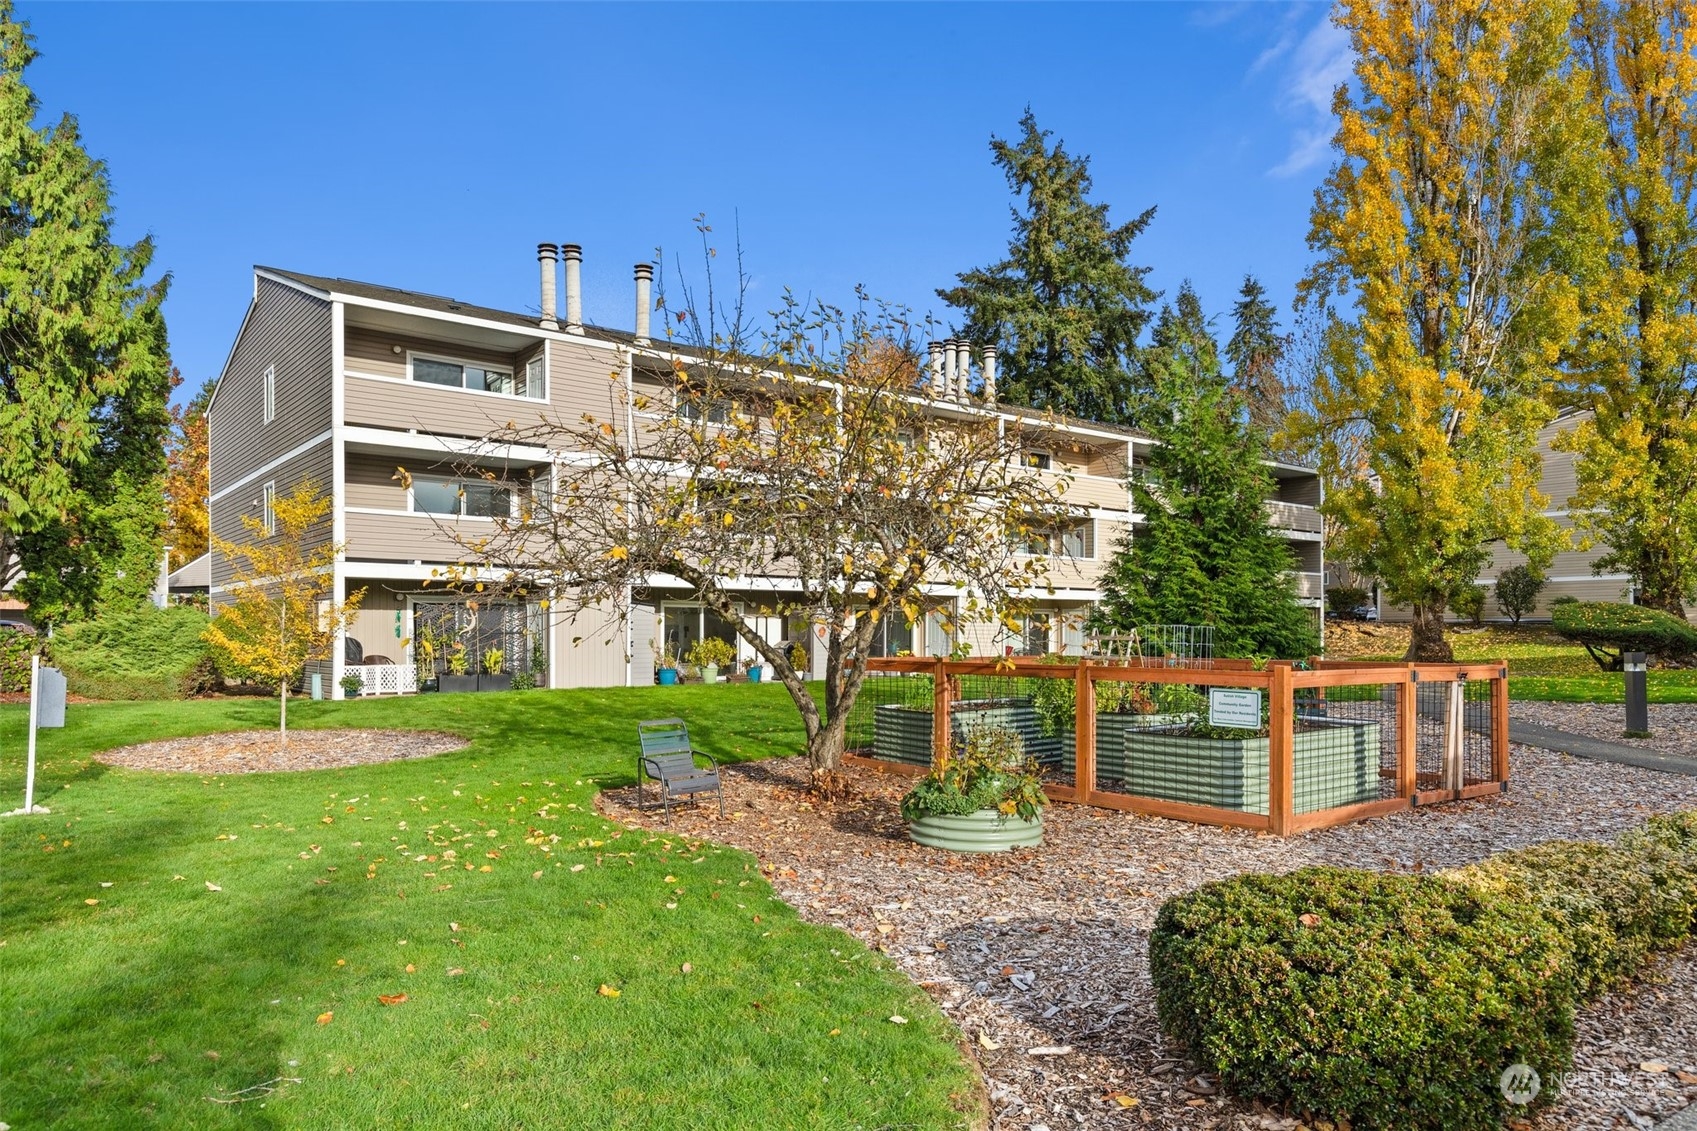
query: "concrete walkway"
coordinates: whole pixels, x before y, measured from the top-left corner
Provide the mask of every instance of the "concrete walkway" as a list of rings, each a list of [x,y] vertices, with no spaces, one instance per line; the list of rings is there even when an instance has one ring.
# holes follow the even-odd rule
[[[1697,1131],[1697,1105],[1694,1105],[1656,1125],[1655,1131]]]
[[[1550,727],[1510,719],[1509,736],[1511,742],[1564,753],[1583,758],[1693,776],[1697,776],[1697,759],[1673,755],[1666,755],[1638,747],[1577,735]],[[1693,1123],[1692,1131],[1697,1131],[1697,1123]]]

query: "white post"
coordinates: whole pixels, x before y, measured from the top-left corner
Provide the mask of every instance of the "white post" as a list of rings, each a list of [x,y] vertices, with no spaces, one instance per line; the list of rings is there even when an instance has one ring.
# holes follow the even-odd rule
[[[40,657],[39,653],[31,653],[31,663],[29,724],[26,771],[26,793],[23,813],[30,813],[34,811],[34,803],[33,798],[35,773],[39,691],[39,677]]]

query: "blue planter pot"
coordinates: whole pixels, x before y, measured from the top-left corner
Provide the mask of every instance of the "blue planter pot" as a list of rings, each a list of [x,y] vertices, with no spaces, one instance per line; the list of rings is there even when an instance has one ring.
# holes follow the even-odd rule
[[[669,686],[676,685],[679,681],[679,671],[675,668],[660,668],[658,671],[658,681],[661,686]]]
[[[924,816],[908,822],[910,837],[919,844],[963,852],[983,852],[1006,851],[1014,847],[1041,846],[1043,833],[1041,814],[1029,821],[991,809],[983,809],[969,814]]]
[[[748,678],[751,683],[757,683],[762,682],[764,675],[764,668],[758,664],[748,669]]]

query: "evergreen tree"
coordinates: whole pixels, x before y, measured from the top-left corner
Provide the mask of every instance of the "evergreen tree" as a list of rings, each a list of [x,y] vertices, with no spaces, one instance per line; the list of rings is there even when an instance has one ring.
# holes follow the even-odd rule
[[[0,588],[13,581],[37,618],[51,623],[92,609],[99,601],[145,594],[156,573],[163,520],[162,477],[171,371],[160,309],[169,281],[143,282],[154,253],[150,239],[125,248],[111,241],[110,187],[105,167],[84,152],[74,117],[42,129],[33,126],[39,103],[23,79],[36,54],[25,24],[14,20],[11,0],[0,0],[0,437]]]
[[[1028,108],[1016,143],[992,137],[991,150],[1012,191],[1024,201],[1024,211],[1013,208],[1014,232],[1005,261],[959,274],[959,286],[937,291],[940,298],[965,312],[964,335],[977,343],[996,343],[1000,354],[1000,397],[1005,401],[1108,422],[1129,422],[1133,363],[1137,340],[1149,318],[1148,306],[1158,296],[1144,283],[1148,269],[1128,263],[1132,242],[1153,219],[1153,207],[1123,225],[1110,225],[1107,204],[1091,202],[1088,158],[1069,155],[1058,140],[1052,147]]]
[[[1146,426],[1159,443],[1131,485],[1135,508],[1146,522],[1122,541],[1102,583],[1104,596],[1093,618],[1096,631],[1123,632],[1154,624],[1205,624],[1214,626],[1216,655],[1305,657],[1319,648],[1313,614],[1298,603],[1293,572],[1297,566],[1286,543],[1272,530],[1263,504],[1272,491],[1272,478],[1262,462],[1262,440],[1247,424],[1219,369],[1217,352],[1187,284],[1176,307],[1163,310],[1144,368],[1160,410],[1149,412]]]
[[[1250,429],[1264,438],[1271,437],[1282,426],[1287,410],[1285,386],[1280,376],[1280,368],[1288,339],[1279,333],[1274,306],[1266,300],[1265,288],[1252,275],[1246,275],[1233,311],[1234,331],[1224,351],[1232,367],[1231,390],[1245,406]]]

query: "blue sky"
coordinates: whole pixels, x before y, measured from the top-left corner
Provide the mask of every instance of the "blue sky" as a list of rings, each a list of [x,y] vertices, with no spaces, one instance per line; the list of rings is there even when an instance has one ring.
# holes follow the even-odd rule
[[[706,212],[722,248],[738,223],[758,305],[769,308],[782,288],[844,302],[855,287],[949,318],[934,289],[1006,253],[1012,198],[988,151],[990,135],[1011,136],[1026,105],[1071,151],[1090,156],[1095,195],[1118,221],[1159,208],[1132,256],[1169,296],[1189,277],[1223,330],[1244,272],[1255,272],[1285,310],[1306,263],[1307,210],[1330,157],[1330,89],[1348,76],[1347,46],[1320,4],[567,4],[73,4],[20,2],[42,57],[27,72],[47,120],[75,113],[90,151],[110,166],[120,239],[154,234],[160,267],[175,276],[166,314],[186,392],[219,370],[246,307],[255,262],[400,286],[514,310],[537,308],[536,242],[583,244],[586,318],[610,326],[631,325],[631,265],[656,253],[697,263],[692,217]]]

